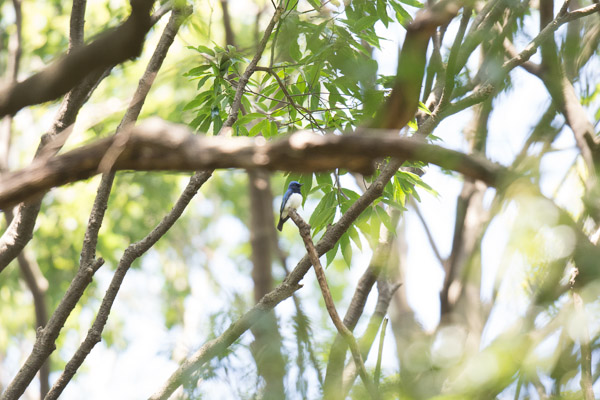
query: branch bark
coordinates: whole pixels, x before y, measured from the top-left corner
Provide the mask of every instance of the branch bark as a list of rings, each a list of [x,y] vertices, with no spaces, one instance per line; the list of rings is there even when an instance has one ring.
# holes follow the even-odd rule
[[[0,182],[0,208],[4,209],[16,203],[40,194],[53,187],[88,178],[98,173],[98,169],[107,152],[117,145],[120,150],[112,166],[112,170],[157,170],[190,171],[220,168],[259,168],[300,172],[323,171],[342,168],[363,173],[372,173],[373,160],[390,157],[428,162],[459,172],[492,186],[500,185],[510,174],[505,168],[476,155],[468,155],[427,143],[417,139],[401,137],[387,133],[369,135],[364,132],[345,135],[318,135],[311,132],[302,131],[275,141],[267,142],[262,138],[242,138],[206,137],[193,135],[187,127],[154,119],[128,131],[125,144],[116,136],[103,139],[43,162],[37,162],[22,170],[5,174]]]
[[[83,47],[75,47],[67,54],[40,72],[19,83],[13,84],[0,91],[0,116],[13,114],[25,106],[37,104],[54,99],[66,93],[78,84],[92,71],[105,68],[123,62],[140,54],[145,36],[151,26],[150,13],[154,0],[131,0],[132,12],[128,19],[117,28],[107,32],[93,42]]]
[[[63,298],[48,322],[44,328],[37,330],[37,336],[32,351],[23,365],[15,377],[8,386],[0,398],[2,400],[15,400],[21,397],[27,387],[33,379],[38,371],[56,347],[55,342],[63,325],[83,294],[84,291],[91,282],[92,278],[95,273],[104,262],[102,259],[98,259],[92,264],[79,269]]]
[[[82,82],[70,91],[63,100],[51,128],[42,137],[35,155],[34,159],[48,158],[56,154],[65,142],[71,132],[70,128],[75,121],[79,111],[99,84],[109,73],[114,65],[103,68],[95,68],[84,78]],[[22,250],[32,237],[35,224],[41,205],[41,197],[29,200],[31,201],[19,204],[12,222],[0,238],[0,273]],[[74,9],[77,15],[71,17],[71,36],[82,36],[83,26],[77,26],[74,21],[78,21],[81,25],[85,20],[78,15],[83,15],[85,3],[78,2]],[[153,14],[152,23],[156,23],[158,19]],[[74,48],[79,38],[72,40]]]
[[[125,275],[133,261],[138,258],[154,244],[176,221],[199,188],[211,175],[197,175],[191,181],[174,208],[148,236],[153,240],[142,241],[137,244],[129,246],[121,260],[101,305],[99,312],[87,336],[65,367],[65,369],[45,399],[52,400],[58,398],[93,348],[101,339],[101,334],[105,325],[112,306]],[[192,11],[186,8],[182,10],[174,9],[169,20],[136,90],[128,108],[119,126],[118,131],[122,128],[133,124],[137,119],[146,98],[179,28],[184,20]],[[91,212],[83,243],[80,261],[82,266],[91,263],[95,260],[98,235],[105,213],[114,178],[114,172],[110,172],[103,175]]]

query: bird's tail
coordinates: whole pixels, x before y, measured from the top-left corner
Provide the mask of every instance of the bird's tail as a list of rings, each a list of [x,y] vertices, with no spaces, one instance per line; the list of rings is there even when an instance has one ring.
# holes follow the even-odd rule
[[[278,223],[277,228],[280,231],[282,231],[283,225],[288,218],[280,218]]]

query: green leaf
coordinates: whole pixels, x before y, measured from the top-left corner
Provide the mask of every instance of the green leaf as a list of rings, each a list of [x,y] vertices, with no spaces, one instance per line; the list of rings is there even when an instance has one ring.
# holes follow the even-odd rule
[[[249,110],[253,109],[250,103],[250,102],[245,94],[243,95],[242,96],[242,104],[244,108],[244,109]]]
[[[390,232],[395,233],[395,226],[393,226],[390,215],[381,207],[377,206],[375,209],[377,215],[381,221]]]
[[[183,111],[193,109],[199,107],[203,102],[204,104],[205,99],[201,98],[200,99],[198,95],[196,98],[184,106]]]
[[[214,57],[215,56],[215,52],[211,49],[205,46],[201,45],[197,46],[195,49],[201,53],[208,54]]]
[[[191,69],[191,70],[185,73],[184,72],[184,76],[201,76],[207,73],[206,70],[210,68],[212,66],[208,64],[206,64]]]
[[[340,242],[338,241],[331,250],[329,250],[326,254],[326,258],[327,262],[326,266],[328,267],[334,260],[340,246]]]
[[[302,58],[302,54],[298,43],[296,40],[292,40],[289,44],[288,50],[291,57],[294,61],[299,62]]]
[[[418,108],[424,112],[429,115],[433,114],[432,113],[427,107],[425,104],[420,101],[419,100]]]
[[[393,196],[393,200],[403,206],[405,206],[406,200],[406,194],[403,189],[398,177],[396,176],[395,175],[393,184],[394,188]]]
[[[319,82],[315,82],[317,83],[312,86],[311,91],[313,93],[317,93],[315,94],[310,96],[310,110],[314,111],[318,109],[319,108],[320,100],[319,93],[321,89],[320,84]]]
[[[219,108],[215,107],[211,110],[211,116],[213,124],[213,134],[216,135],[218,134],[223,124],[223,122],[220,116]]]
[[[412,21],[412,17],[411,16],[399,3],[395,1],[391,1],[390,3],[396,13],[396,16],[399,23],[405,27]]]
[[[352,225],[348,228],[347,232],[350,237],[360,251],[362,251],[362,243],[360,239],[360,237],[356,228]]]
[[[318,0],[308,0],[308,1],[313,8],[318,11],[321,7],[321,2]]]
[[[205,84],[208,79],[212,77],[211,75],[206,75],[200,79],[199,80],[197,85],[197,89],[200,90],[204,84]]]
[[[209,135],[209,129],[212,122],[210,115],[206,115],[206,118],[205,118],[203,123],[199,126],[198,131],[202,132],[208,135]]]
[[[422,3],[417,0],[399,0],[403,3],[417,8],[421,8],[424,6],[423,3]]]
[[[335,192],[332,191],[324,195],[320,201],[312,214],[309,220],[309,224],[313,227],[313,236],[315,235],[324,228],[332,222],[335,216],[336,211]]]
[[[269,121],[267,119],[263,119],[252,127],[249,131],[249,137],[253,137],[257,135],[262,132],[265,128],[266,130]]]
[[[319,173],[315,173],[316,180],[318,184],[322,185],[326,185],[332,186],[332,178],[330,173],[328,172],[323,172]]]
[[[361,31],[368,28],[373,28],[374,24],[378,21],[379,18],[375,16],[365,16],[356,21],[356,22],[353,27],[355,31]]]
[[[260,118],[264,118],[264,115],[260,113],[250,113],[239,117],[237,121],[236,120],[236,125],[244,125],[256,119]]]
[[[313,179],[313,173],[305,173],[300,175],[299,181],[302,185],[302,193],[310,193],[312,187]],[[306,201],[307,197],[308,196],[303,196],[303,203],[302,201],[303,207]]]
[[[196,116],[189,124],[196,131],[202,122],[207,116],[206,114],[200,114]]]
[[[352,259],[352,249],[348,232],[346,232],[341,236],[340,241],[340,246],[344,260],[349,268],[350,268]]]
[[[377,0],[377,13],[379,18],[382,22],[386,28],[387,28],[390,21],[387,11],[387,5],[385,1],[383,0]]]
[[[276,137],[278,134],[278,126],[276,122],[274,121],[270,121],[270,133],[268,137],[270,138],[272,137]]]

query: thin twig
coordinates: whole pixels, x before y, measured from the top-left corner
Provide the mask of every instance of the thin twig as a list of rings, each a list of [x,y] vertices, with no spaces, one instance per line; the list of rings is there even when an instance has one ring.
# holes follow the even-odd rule
[[[388,318],[385,318],[382,325],[381,329],[379,347],[377,360],[374,375],[374,382],[377,389],[379,386],[381,367],[383,348],[386,330],[388,322]]]
[[[233,103],[232,102],[231,110],[226,121],[224,123],[222,129],[230,127],[234,124],[238,117],[238,113],[240,109],[244,90],[251,76],[256,70],[259,61],[265,49],[272,31],[275,26],[279,21],[285,8],[280,5],[275,11],[265,30],[262,38],[258,45],[256,53],[243,73],[239,78]]]
[[[419,208],[418,204],[414,201],[411,196],[411,203],[413,206],[415,213],[419,219],[424,229],[429,242],[432,249],[436,257],[442,266],[446,261],[442,256],[435,241],[427,223],[424,218]]]
[[[354,361],[358,369],[361,378],[366,388],[372,399],[378,399],[379,395],[376,387],[367,372],[356,340],[353,334],[344,324],[338,314],[328,286],[326,277],[310,234],[310,227],[294,210],[290,210],[289,214],[291,218],[298,227],[301,236],[304,242],[309,258],[314,268],[327,310],[333,323],[338,331],[346,340],[353,356]]]
[[[505,62],[502,66],[502,72],[506,74],[513,69],[528,60],[536,52],[538,47],[546,40],[548,40],[557,29],[563,24],[586,16],[600,11],[600,3],[596,3],[562,15],[559,15],[545,27],[518,55]]]

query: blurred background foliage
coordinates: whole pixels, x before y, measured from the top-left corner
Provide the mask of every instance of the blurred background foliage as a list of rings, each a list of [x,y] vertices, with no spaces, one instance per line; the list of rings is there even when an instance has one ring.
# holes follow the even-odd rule
[[[586,203],[588,171],[582,163],[564,118],[555,112],[539,118],[552,101],[542,86],[531,86],[535,76],[501,75],[505,38],[521,49],[535,35],[540,5],[522,1],[489,1],[498,7],[488,15],[489,29],[466,39],[458,56],[452,101],[464,100],[479,79],[490,79],[498,88],[483,120],[479,104],[458,115],[427,138],[450,147],[487,156],[512,167],[526,178],[498,191],[488,188],[471,189],[475,184],[450,171],[441,171],[418,162],[405,164],[385,187],[383,195],[367,208],[324,258],[332,294],[340,313],[348,307],[359,278],[381,244],[392,237],[385,264],[387,280],[402,283],[392,302],[380,384],[382,398],[398,399],[519,398],[582,398],[582,343],[590,347],[593,384],[598,379],[598,274],[582,283],[583,310],[575,307],[569,293],[554,291],[566,282],[570,268],[588,264],[598,268],[598,224]],[[216,171],[174,227],[140,260],[133,264],[99,344],[63,397],[80,398],[91,390],[98,390],[96,397],[147,398],[183,359],[224,330],[254,304],[253,291],[249,179],[244,171]],[[287,1],[284,18],[278,23],[256,71],[250,79],[231,135],[275,138],[300,129],[341,134],[370,123],[392,89],[399,38],[422,5],[418,0],[337,1]],[[139,118],[154,116],[188,125],[200,135],[216,135],[229,115],[239,77],[253,55],[272,12],[271,1],[199,0],[177,35]],[[96,250],[106,261],[57,340],[58,352],[51,357],[51,381],[56,379],[87,331],[114,270],[127,246],[143,238],[167,213],[188,180],[189,174],[124,172],[118,173]],[[28,250],[48,284],[44,294],[48,313],[56,308],[78,267],[82,242],[99,177],[51,190],[45,197]],[[290,299],[277,308],[276,326],[282,337],[280,350],[285,363],[285,386],[287,398],[320,398],[335,333],[311,273],[293,305]],[[142,56],[115,67],[83,107],[63,152],[114,133],[166,23],[166,16],[149,32]],[[316,242],[378,177],[381,168],[370,178],[342,170],[312,174],[273,174],[270,180],[275,220],[280,198],[291,179],[303,183],[303,216],[310,222]],[[251,336],[245,335],[187,380],[178,396],[185,398],[267,398]],[[0,390],[7,385],[27,355],[35,338],[34,302],[15,261],[0,275]],[[59,57],[67,48],[70,4],[54,0],[23,2],[23,47],[20,78],[25,78]],[[555,34],[560,56],[594,128],[600,118],[598,53],[599,19],[594,14],[572,30],[583,39],[567,45],[572,36],[564,29]],[[41,135],[47,131],[60,104],[58,100],[21,110],[15,118],[8,164],[14,170],[29,164]],[[86,6],[86,41],[124,20],[131,10],[126,1],[94,0]],[[272,252],[273,280],[278,284],[306,251],[290,222],[278,237],[281,252]],[[429,64],[427,77],[448,84],[443,75],[461,14],[449,26]],[[0,71],[6,70],[10,35],[15,32],[13,3],[0,0]],[[526,94],[534,104],[522,114],[494,121],[489,114]],[[348,387],[350,398],[367,398],[360,380]],[[476,1],[474,9],[466,8],[467,17],[476,18],[488,3]],[[419,112],[429,116],[436,106],[423,96]],[[373,375],[377,356],[372,349],[367,366]],[[234,35],[228,39],[223,20],[229,17]],[[412,134],[419,128],[415,119],[403,133]],[[363,333],[368,322],[364,315],[355,332]],[[365,314],[372,313],[376,301],[371,295]],[[592,243],[578,254],[583,237]],[[477,121],[481,135],[472,134]],[[37,397],[34,388],[26,396]]]

